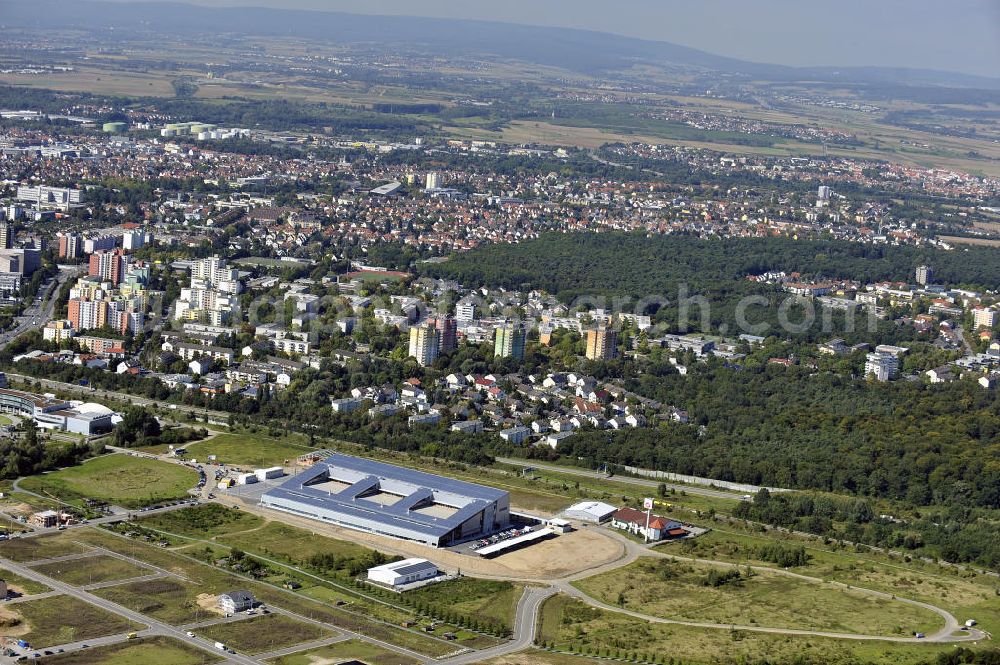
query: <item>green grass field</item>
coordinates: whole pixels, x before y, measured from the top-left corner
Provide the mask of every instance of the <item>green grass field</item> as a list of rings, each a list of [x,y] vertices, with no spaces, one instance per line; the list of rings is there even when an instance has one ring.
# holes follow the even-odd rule
[[[82,558],[50,563],[34,567],[38,572],[63,582],[77,586],[82,586],[116,580],[123,580],[143,576],[152,573],[152,569],[143,568],[115,557],[106,555],[96,555]]]
[[[156,636],[105,646],[95,647],[88,650],[56,655],[45,659],[46,664],[59,665],[209,665],[223,660],[219,655],[200,650],[178,640],[160,636]]]
[[[363,641],[354,639],[315,649],[295,653],[267,661],[275,665],[317,665],[317,663],[339,663],[351,660],[358,660],[371,665],[417,665],[418,661],[408,656],[402,655]]]
[[[58,557],[86,552],[87,548],[61,537],[62,533],[30,538],[21,538],[0,542],[0,556],[4,557],[17,562],[28,562],[43,559]]]
[[[722,663],[818,664],[827,665],[920,665],[956,648],[952,644],[898,644],[881,641],[842,640],[809,636],[793,636],[734,630],[693,628],[686,626],[659,624],[593,608],[562,594],[547,600],[543,608],[539,639],[557,649],[613,657],[617,654],[633,654],[648,662],[711,665]]]
[[[233,510],[217,504],[210,503],[157,514],[142,518],[138,522],[141,526],[195,538],[209,538],[259,528],[265,524],[265,520],[248,512]]]
[[[56,596],[20,603],[11,607],[21,618],[22,622],[28,626],[28,632],[18,637],[26,640],[36,649],[83,640],[129,632],[146,628],[78,599],[68,596]],[[0,629],[1,636],[5,629]]]
[[[207,440],[197,442],[186,446],[189,457],[203,462],[207,461],[209,455],[216,455],[218,463],[257,468],[283,465],[286,460],[290,461],[312,450],[308,446],[272,438],[257,434],[231,433],[224,433]]]
[[[0,579],[4,580],[8,587],[8,591],[13,591],[24,596],[30,596],[45,593],[51,590],[49,587],[39,582],[25,578],[6,570],[0,569]]]
[[[5,426],[13,424],[13,419],[8,416],[4,415],[0,415],[0,426]]]
[[[313,556],[323,554],[332,555],[342,559],[361,559],[370,554],[371,550],[356,544],[316,535],[306,530],[276,522],[270,522],[260,530],[248,533],[242,533],[217,538],[218,542],[249,552],[255,552],[295,564],[303,563]]]
[[[45,495],[55,496],[67,502],[81,501],[86,498],[101,500],[130,509],[186,497],[189,489],[196,485],[198,478],[197,473],[189,468],[174,464],[120,454],[96,458],[78,466],[66,468],[52,473],[26,478],[22,483],[24,489]]]
[[[795,568],[795,571],[811,576],[930,603],[952,612],[961,622],[974,617],[983,629],[995,634],[1000,628],[1000,605],[997,601],[1000,585],[997,578],[943,567],[937,564],[915,560],[907,561],[874,552],[863,551],[790,535],[770,532],[766,534],[746,533],[731,525],[720,527],[695,539],[667,545],[658,549],[683,556],[751,564],[756,568],[774,566],[754,558],[754,550],[764,544],[779,542],[793,547],[804,546],[811,557],[807,565]]]
[[[172,625],[180,625],[207,620],[213,616],[209,611],[199,607],[197,600],[198,594],[222,588],[221,585],[208,589],[201,587],[196,587],[174,579],[158,579],[150,581],[130,583],[106,587],[92,591],[95,595],[135,610],[145,615]]]
[[[829,632],[892,636],[907,636],[917,632],[932,633],[943,625],[941,618],[925,609],[832,586],[794,579],[769,570],[759,569],[750,577],[715,587],[704,583],[709,573],[729,571],[734,569],[665,559],[642,559],[626,567],[577,582],[576,586],[589,595],[606,603],[658,617],[699,622],[813,630]]]
[[[194,630],[201,636],[213,641],[218,641],[239,652],[251,655],[268,652],[323,638],[332,635],[332,631],[325,630],[315,625],[295,620],[283,615],[271,614],[251,618],[236,622],[219,624]]]
[[[304,617],[328,624],[332,627],[363,634],[388,643],[402,646],[431,657],[438,657],[455,651],[455,645],[431,639],[421,634],[370,620],[355,608],[336,608],[327,602],[317,602],[301,594],[287,592],[273,587],[236,577],[221,569],[183,557],[178,553],[158,548],[144,543],[121,538],[101,529],[77,529],[72,534],[73,539],[121,553],[183,576],[187,580],[181,589],[161,587],[172,580],[159,580],[141,585],[123,585],[112,589],[128,589],[140,602],[158,606],[150,610],[150,616],[158,616],[171,623],[170,616],[197,616],[177,621],[180,625],[199,619],[197,609],[186,603],[193,603],[199,594],[213,595],[235,588],[245,588],[253,592],[256,598],[270,606],[283,608]],[[204,551],[207,547],[198,543],[184,552],[189,555]],[[315,536],[313,547],[323,548],[325,540]],[[101,590],[99,595],[115,600],[114,592]],[[64,540],[69,534],[65,532],[56,536]],[[154,598],[142,599],[142,594],[152,594]],[[219,556],[219,551],[213,551],[210,557]],[[206,618],[205,612],[201,610],[200,619]],[[330,543],[340,542],[326,539]]]
[[[512,631],[517,602],[523,591],[523,587],[509,582],[484,580],[472,578],[463,578],[429,585],[406,593],[408,599],[426,603],[440,609],[454,611],[481,621],[500,625]]]

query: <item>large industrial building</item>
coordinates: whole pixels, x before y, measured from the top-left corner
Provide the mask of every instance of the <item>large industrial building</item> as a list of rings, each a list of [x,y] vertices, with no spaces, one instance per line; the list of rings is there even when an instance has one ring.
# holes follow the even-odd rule
[[[261,496],[262,506],[352,529],[415,541],[438,547],[483,537],[507,527],[510,519],[508,492],[365,459],[335,454]]]
[[[102,405],[91,403],[78,403],[75,407],[69,402],[12,389],[0,388],[0,412],[11,413],[34,419],[39,428],[61,430],[90,436],[112,430],[115,413]]]

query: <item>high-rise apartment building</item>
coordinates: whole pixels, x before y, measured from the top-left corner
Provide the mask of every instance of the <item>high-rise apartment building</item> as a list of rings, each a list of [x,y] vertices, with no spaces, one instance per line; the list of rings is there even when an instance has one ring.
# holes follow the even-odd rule
[[[437,329],[439,337],[439,354],[446,354],[454,351],[457,347],[457,322],[454,317],[448,316],[438,316],[428,319],[428,323],[432,325]]]
[[[593,360],[613,360],[618,356],[617,341],[618,334],[615,329],[604,326],[598,326],[598,327],[587,330],[586,339],[586,358]]]
[[[494,354],[495,357],[509,357],[519,360],[523,360],[525,352],[526,338],[526,331],[522,323],[507,323],[495,329]]]
[[[431,365],[438,356],[440,345],[440,333],[436,327],[429,322],[410,328],[409,355],[415,358],[421,366]]]
[[[930,266],[924,265],[916,267],[916,279],[917,283],[925,286],[933,282],[933,270]]]

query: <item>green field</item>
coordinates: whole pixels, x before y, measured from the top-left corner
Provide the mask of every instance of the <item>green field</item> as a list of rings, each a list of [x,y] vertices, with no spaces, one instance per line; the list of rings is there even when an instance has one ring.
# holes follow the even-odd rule
[[[123,580],[147,575],[153,572],[151,569],[143,568],[113,556],[103,555],[96,555],[75,559],[55,562],[34,567],[38,572],[60,581],[77,586],[82,586],[116,580]]]
[[[931,633],[943,626],[943,620],[929,610],[821,583],[812,583],[763,569],[755,570],[749,578],[741,567],[741,579],[715,587],[708,581],[710,573],[730,572],[738,569],[664,559],[653,560],[646,558],[620,569],[576,582],[576,587],[602,602],[658,617],[708,623],[814,630],[829,632],[892,636],[907,636],[918,632]]]
[[[0,415],[0,426],[5,426],[13,424],[13,419],[8,416],[4,415]]]
[[[303,529],[276,522],[269,522],[266,526],[257,531],[218,537],[216,541],[251,553],[255,552],[294,564],[303,564],[316,555],[327,555],[336,557],[346,564],[350,561],[359,561],[371,555],[372,551],[360,545],[317,535]]]
[[[739,531],[736,526],[718,527],[698,538],[665,546],[661,550],[684,556],[740,563],[751,563],[756,569],[775,565],[757,560],[755,553],[761,545],[779,543],[789,547],[804,546],[811,557],[807,565],[796,567],[795,571],[809,576],[887,593],[932,604],[952,612],[961,623],[973,617],[984,630],[995,634],[1000,628],[1000,604],[996,600],[1000,590],[1000,582],[994,577],[943,567],[938,564],[916,560],[906,561],[874,552],[860,552],[831,543],[825,545],[821,541],[772,532],[764,535]]]
[[[202,539],[259,528],[265,524],[265,519],[244,511],[238,511],[213,503],[200,505],[162,513],[142,518],[137,521],[141,526],[183,536]]]
[[[208,665],[222,660],[220,656],[201,650],[175,639],[159,636],[154,636],[105,646],[95,647],[88,650],[56,655],[45,659],[46,664],[59,665]]]
[[[432,639],[425,635],[369,619],[363,607],[335,607],[328,602],[317,602],[300,593],[292,593],[264,584],[236,577],[219,568],[185,558],[181,554],[117,536],[101,529],[80,529],[71,533],[74,539],[133,557],[182,576],[187,580],[183,585],[172,585],[173,580],[158,580],[140,585],[124,585],[101,590],[97,595],[114,600],[118,598],[126,602],[130,595],[142,606],[150,607],[150,615],[161,617],[167,622],[187,623],[206,618],[206,612],[193,606],[199,594],[214,595],[235,588],[245,588],[253,592],[256,598],[269,606],[282,608],[304,617],[404,647],[431,657],[438,657],[456,650],[455,644]],[[205,554],[206,547],[198,543],[183,550],[186,555]],[[323,548],[324,542],[339,545],[339,541],[314,537],[314,547]],[[220,555],[217,548],[207,555],[212,557]],[[63,533],[56,536],[65,539],[69,534]],[[124,588],[123,596],[114,595]],[[150,598],[142,598],[143,594],[152,594]]]
[[[293,443],[256,434],[232,433],[224,433],[203,441],[196,442],[187,446],[188,457],[203,462],[207,461],[209,455],[216,455],[216,461],[223,464],[257,468],[283,465],[312,450],[308,446]]]
[[[239,652],[251,655],[268,652],[303,643],[310,642],[332,635],[332,631],[326,630],[313,624],[297,621],[286,616],[277,614],[269,614],[235,622],[218,624],[194,630],[201,636],[213,641],[218,641]]]
[[[899,644],[881,641],[844,640],[809,636],[791,636],[736,630],[708,629],[654,623],[620,614],[596,609],[564,595],[558,595],[545,602],[541,615],[540,640],[560,650],[608,656],[633,654],[648,662],[711,665],[722,663],[768,663],[772,665],[860,665],[920,665],[954,649],[954,645],[929,643]]]
[[[60,536],[63,534],[52,534],[30,538],[20,538],[0,542],[0,556],[4,557],[17,562],[26,562],[87,552],[87,548]]]
[[[8,591],[12,590],[24,596],[31,596],[52,591],[49,587],[39,582],[25,578],[4,569],[0,569],[0,578],[6,582],[8,587]]]
[[[363,282],[388,283],[396,283],[408,278],[409,275],[398,274],[391,272],[369,271],[362,271],[352,272],[340,275],[341,280],[346,281],[351,281],[355,279],[359,279]]]
[[[125,633],[146,628],[78,599],[68,596],[55,596],[22,603],[9,607],[21,617],[22,625],[0,629],[0,636],[6,630],[15,629],[12,633],[27,641],[36,649],[105,636]],[[17,629],[23,629],[26,624],[28,631],[22,635]]]
[[[135,508],[187,497],[189,488],[194,487],[198,480],[197,473],[192,469],[174,464],[121,454],[114,454],[93,459],[81,465],[38,476],[29,477],[22,481],[23,488],[40,494],[55,496],[67,502],[80,501],[86,498],[101,500],[129,508]]]
[[[106,587],[92,592],[97,596],[135,610],[145,615],[172,625],[182,625],[206,620],[214,616],[208,611],[198,606],[197,599],[199,594],[224,588],[221,584],[213,588],[196,587],[174,579],[159,579],[150,581],[130,583]]]
[[[417,665],[418,661],[410,657],[393,652],[364,641],[353,639],[327,646],[284,656],[268,661],[274,665],[317,665],[317,663],[339,663],[351,660],[358,660],[371,665]]]
[[[512,630],[517,603],[523,591],[523,586],[503,581],[493,581],[464,577],[459,579],[432,584],[406,593],[407,599],[413,602],[426,603],[440,610],[454,611],[478,621]]]

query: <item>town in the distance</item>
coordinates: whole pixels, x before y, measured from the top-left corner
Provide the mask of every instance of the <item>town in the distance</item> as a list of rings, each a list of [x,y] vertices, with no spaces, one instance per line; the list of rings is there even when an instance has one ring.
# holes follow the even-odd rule
[[[807,70],[799,77],[738,61],[661,64],[641,49],[599,66],[580,64],[572,30],[553,29],[554,52],[491,51],[511,26],[466,25],[484,44],[453,43],[437,52],[395,33],[391,19],[351,15],[358,41],[323,40],[298,20],[327,25],[324,12],[290,12],[288,35],[255,23],[281,14],[123,3],[119,30],[37,26],[25,2],[0,2],[12,11],[0,51],[0,662],[69,665],[466,665],[579,665],[606,661],[655,665],[991,665],[1000,658],[1000,377],[1000,82],[972,75],[949,88],[928,71]],[[202,30],[225,17],[233,25],[216,44]],[[384,27],[385,51],[359,36]],[[157,24],[179,7],[191,16]]]

